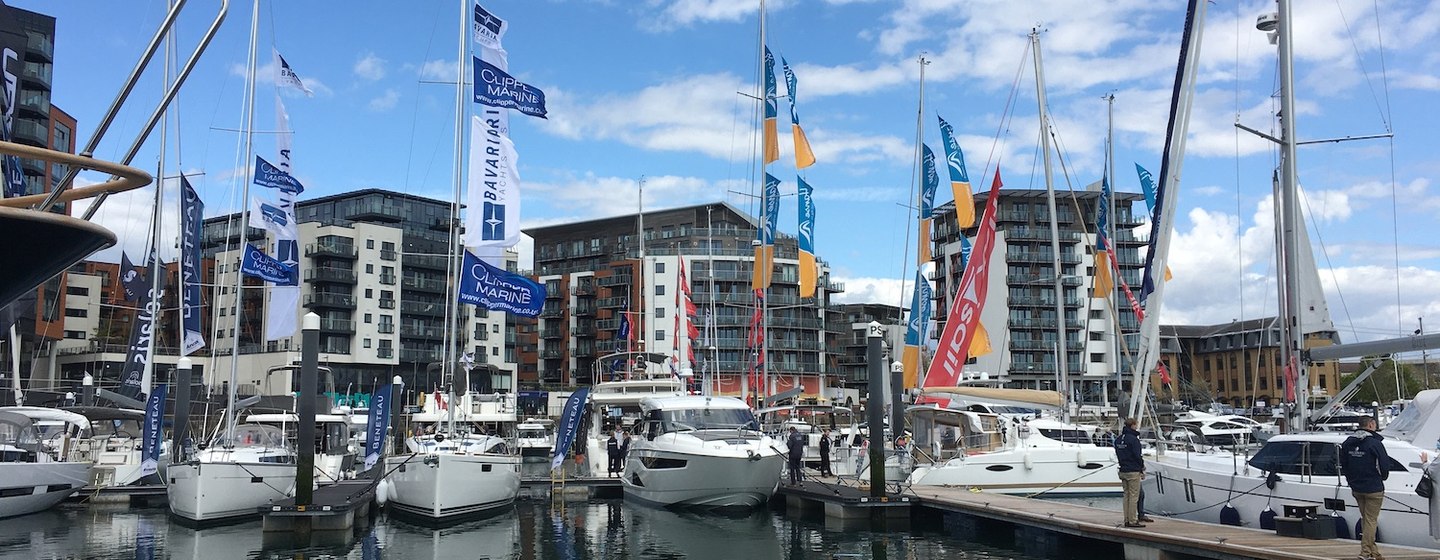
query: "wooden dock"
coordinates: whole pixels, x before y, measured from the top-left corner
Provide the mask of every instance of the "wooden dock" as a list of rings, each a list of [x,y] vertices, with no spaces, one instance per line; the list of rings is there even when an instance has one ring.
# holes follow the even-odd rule
[[[1141,559],[1196,558],[1289,560],[1352,559],[1358,557],[1360,545],[1357,540],[1343,539],[1316,540],[1276,535],[1275,531],[1158,517],[1145,528],[1124,528],[1121,512],[1067,503],[971,491],[963,488],[939,487],[913,487],[913,491],[920,506],[962,516],[954,522],[947,518],[946,525],[953,530],[983,532],[991,529],[985,523],[1006,522],[1014,525],[1018,541],[1043,541],[1047,538],[1035,531],[1051,533],[1051,543],[1042,543],[1041,549],[1059,549],[1067,538],[1080,538],[1111,543],[1123,550],[1124,558]],[[1440,551],[1393,545],[1381,544],[1381,552],[1387,560],[1440,559]]]
[[[807,478],[802,485],[781,484],[776,493],[777,498],[784,499],[787,507],[803,509],[814,507],[823,507],[827,518],[856,519],[879,515],[887,517],[909,517],[911,509],[918,501],[912,495],[890,493],[880,496],[872,496],[869,489],[855,484],[842,484],[839,480]]]

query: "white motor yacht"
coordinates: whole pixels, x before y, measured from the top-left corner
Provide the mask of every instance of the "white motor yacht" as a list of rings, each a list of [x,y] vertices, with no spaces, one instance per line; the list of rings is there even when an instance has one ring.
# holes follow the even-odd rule
[[[1192,410],[1177,415],[1174,424],[1188,429],[1202,436],[1206,444],[1224,446],[1248,445],[1263,441],[1278,433],[1278,429],[1274,423],[1262,423],[1247,417],[1233,414],[1219,415]]]
[[[577,441],[573,448],[585,450],[586,464],[580,475],[585,476],[599,476],[608,470],[606,447],[609,431],[615,428],[631,428],[641,420],[641,400],[649,397],[682,396],[686,394],[684,383],[664,366],[666,355],[640,352],[620,352],[597,359],[594,366],[592,386],[589,397],[590,415],[582,424],[586,432],[575,437],[585,439],[584,445]],[[623,364],[621,368],[612,368],[615,363]],[[637,436],[632,433],[632,443]]]
[[[548,419],[527,419],[517,424],[516,429],[517,444],[523,457],[550,457],[554,443],[553,422]]]
[[[1008,418],[994,413],[950,409],[931,404],[912,407],[907,412],[913,436],[910,450],[915,466],[908,480],[913,485],[960,486],[987,492],[1022,495],[1073,496],[1118,495],[1121,491],[1114,449],[1074,440],[1087,430],[1057,420]],[[1047,435],[1063,434],[1062,440]]]
[[[1320,513],[1327,514],[1326,501],[1345,503],[1345,510],[1327,512],[1342,517],[1352,533],[1359,519],[1359,509],[1338,466],[1338,448],[1351,433],[1341,432],[1315,432],[1275,435],[1256,451],[1235,452],[1217,448],[1193,452],[1194,446],[1172,446],[1160,441],[1161,452],[1146,460],[1148,476],[1144,484],[1147,510],[1151,513],[1219,524],[1221,508],[1228,505],[1236,509],[1243,524],[1256,527],[1265,508],[1278,508],[1280,504],[1311,504],[1321,506]],[[1419,392],[1413,403],[1380,432],[1391,461],[1385,486],[1386,498],[1377,533],[1380,542],[1438,549],[1440,544],[1430,536],[1429,501],[1413,492],[1427,462],[1437,455],[1431,446],[1440,436],[1440,389]]]
[[[260,507],[293,495],[295,489],[297,456],[283,429],[276,425],[247,423],[234,426],[232,438],[221,435],[204,448],[198,449],[188,461],[171,465],[166,474],[170,514],[183,522],[195,524],[209,524],[232,521],[258,516]]]
[[[697,396],[649,397],[641,401],[642,419],[627,455],[622,483],[626,498],[651,505],[708,508],[753,508],[766,502],[776,489],[785,460],[778,442],[760,432],[755,416],[745,402],[731,397]]]
[[[69,460],[76,438],[81,438],[88,423],[83,416],[62,410],[34,407],[0,407],[0,518],[19,516],[49,509],[82,488],[86,484],[91,462]]]
[[[861,458],[867,453],[865,449],[858,446],[864,443],[867,432],[858,425],[858,416],[848,407],[817,402],[802,403],[763,408],[756,413],[763,431],[782,444],[790,427],[795,427],[798,432],[806,436],[807,442],[802,461],[807,468],[818,469],[820,460],[820,439],[825,429],[831,430],[830,469],[836,476],[854,476],[858,470]]]
[[[351,436],[351,421],[348,416],[336,414],[317,414],[315,418],[316,428],[315,434],[314,475],[313,479],[316,486],[329,484],[345,479],[354,478],[359,447],[355,446]],[[246,419],[247,424],[265,424],[279,427],[285,431],[287,440],[295,440],[298,432],[298,415],[293,413],[250,414]]]

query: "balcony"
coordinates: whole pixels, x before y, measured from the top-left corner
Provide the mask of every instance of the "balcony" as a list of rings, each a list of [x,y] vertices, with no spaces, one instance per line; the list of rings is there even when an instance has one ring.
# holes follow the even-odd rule
[[[435,279],[412,276],[406,276],[402,278],[401,286],[405,289],[445,294],[446,288],[446,283],[440,279]]]
[[[52,39],[42,34],[27,31],[27,43],[26,48],[29,54],[37,54],[48,62],[53,62],[53,53],[54,45]]]
[[[429,363],[439,361],[441,353],[437,350],[413,349],[402,349],[400,353],[400,362]]]
[[[619,274],[615,275],[597,278],[596,283],[599,286],[604,287],[608,287],[630,285],[634,278],[629,274]]]
[[[393,261],[397,260],[398,256],[397,252],[393,250],[388,250],[382,249],[380,252],[380,259],[387,261]]]
[[[396,301],[393,299],[379,299],[378,305],[380,309],[395,309],[396,305]]]
[[[403,221],[404,215],[400,204],[376,199],[364,199],[346,206],[345,218],[352,221],[373,222],[388,222],[393,223]]]
[[[402,300],[400,306],[400,311],[405,314],[424,315],[437,317],[444,316],[445,310],[445,305],[440,303],[422,302],[408,301]]]
[[[44,92],[25,90],[21,90],[19,101],[19,107],[24,111],[31,113],[35,118],[42,119],[48,119],[51,105],[49,97]]]
[[[47,128],[34,121],[17,119],[14,123],[12,131],[15,139],[25,141],[40,146],[48,146],[49,136],[49,132]]]
[[[593,325],[581,325],[572,330],[576,336],[585,337],[594,337],[596,333],[596,327]]]
[[[395,285],[397,281],[396,275],[392,273],[393,274],[385,274],[381,273],[379,281],[381,285]]]
[[[305,295],[304,304],[307,308],[331,308],[352,309],[356,309],[356,299],[353,295],[325,293]]]
[[[402,256],[402,263],[405,268],[420,268],[439,271],[443,271],[447,270],[448,258],[443,255],[423,255],[407,254]]]
[[[328,333],[338,333],[353,334],[355,331],[353,320],[347,319],[322,318],[320,321],[320,331]]]
[[[594,316],[596,311],[596,305],[578,305],[574,307],[572,313],[576,316]]]
[[[389,359],[394,357],[394,352],[393,348],[389,347],[381,347],[376,350],[377,358],[385,359]]]
[[[25,62],[21,75],[22,79],[33,83],[46,89],[50,89],[52,76],[52,65],[48,63]]]
[[[559,318],[564,316],[564,309],[558,306],[550,307],[552,306],[547,306],[541,310],[540,318]]]
[[[331,243],[313,243],[306,246],[305,255],[308,257],[330,257],[348,259],[354,259],[358,258],[358,252],[355,246],[351,244]]]
[[[484,325],[478,325],[473,331],[472,336],[473,340],[480,341],[488,341],[490,332],[486,329]]]
[[[444,329],[440,327],[435,327],[413,326],[406,325],[401,327],[400,336],[406,338],[443,339]]]
[[[618,308],[624,307],[628,298],[622,297],[612,297],[610,298],[601,298],[596,300],[596,306],[603,309]]]
[[[577,296],[593,296],[596,292],[594,283],[584,282],[586,283],[581,283],[575,286],[572,291]]]
[[[322,267],[320,268],[311,268],[305,270],[305,278],[307,282],[330,282],[339,283],[354,284],[358,281],[355,270],[329,267]]]
[[[544,359],[559,359],[563,357],[563,353],[560,349],[556,348],[547,348],[541,352],[541,357]]]
[[[395,328],[395,324],[391,323],[380,323],[377,327],[377,332],[380,334],[394,334],[396,329]]]
[[[564,333],[563,329],[557,328],[546,328],[541,330],[540,335],[542,338],[551,339],[563,338]]]

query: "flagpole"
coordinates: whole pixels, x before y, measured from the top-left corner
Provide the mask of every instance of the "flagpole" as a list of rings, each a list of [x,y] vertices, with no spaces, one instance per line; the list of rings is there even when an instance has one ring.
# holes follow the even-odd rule
[[[255,79],[257,67],[256,55],[258,41],[259,0],[253,0],[249,51],[247,61],[247,81],[245,93],[244,156],[240,212],[241,248],[242,256],[244,252],[243,244],[248,244],[249,189],[253,172],[253,134]],[[238,381],[238,364],[240,353],[240,338],[243,333],[241,319],[243,312],[242,292],[244,275],[236,268],[234,285],[233,314],[232,359],[227,397],[225,442],[232,447],[236,422],[235,404]]]
[[[1109,185],[1112,193],[1108,202],[1108,207],[1101,210],[1107,215],[1107,246],[1104,250],[1110,250],[1115,240],[1116,205],[1114,201],[1114,152],[1113,129],[1113,108],[1115,97],[1113,92],[1106,96],[1107,104],[1107,147],[1105,173],[1106,181]],[[1112,372],[1111,377],[1119,380],[1119,363],[1121,336],[1123,335],[1123,328],[1119,320],[1118,302],[1114,287],[1119,282],[1112,282],[1111,290],[1105,296],[1105,302],[1109,306],[1112,320],[1115,324],[1110,345],[1110,354],[1109,365]],[[1108,390],[1109,380],[1101,384],[1103,405],[1109,406]],[[1120,274],[1119,263],[1112,260],[1106,264],[1113,268],[1115,277]],[[1115,251],[1117,258],[1119,253]]]
[[[459,350],[459,342],[458,275],[464,250],[458,236],[464,176],[464,134],[466,118],[465,101],[465,75],[468,40],[467,33],[470,0],[461,0],[458,24],[456,91],[455,98],[455,116],[452,201],[447,260],[448,277],[454,289],[446,303],[445,320],[447,328],[442,343],[441,374],[447,388],[447,430],[452,436],[455,432],[454,404],[456,367],[452,366],[450,356]]]
[[[645,244],[643,210],[643,189],[646,178],[642,175],[638,180],[637,209],[638,264],[637,270],[640,287],[639,294],[639,306],[636,326],[639,330],[638,338],[640,351],[645,352],[646,348],[645,317],[648,312],[645,306],[645,293],[648,287],[645,260]]]

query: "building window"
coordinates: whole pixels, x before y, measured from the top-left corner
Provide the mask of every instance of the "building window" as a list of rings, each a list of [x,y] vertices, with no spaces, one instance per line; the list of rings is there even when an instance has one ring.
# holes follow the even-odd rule
[[[665,341],[666,330],[655,330],[655,341]]]
[[[666,285],[655,285],[655,296],[663,296],[667,293],[665,291]]]
[[[655,308],[655,317],[660,318],[667,317],[665,312],[666,308],[660,307]]]
[[[82,286],[77,286],[69,285],[66,289],[66,295],[89,296],[89,288]]]
[[[373,274],[374,272],[374,265],[371,263],[366,263],[365,268],[365,273],[368,274]]]
[[[64,330],[64,338],[69,339],[76,339],[83,340],[87,338],[86,331],[80,331]]]
[[[496,324],[492,324],[491,327],[491,332],[494,333],[499,333],[500,331],[500,325]]]
[[[375,241],[372,239],[367,239],[366,242],[366,248],[369,249],[374,249],[375,247]],[[368,344],[366,347],[369,348]]]
[[[1105,363],[1105,353],[1091,353],[1091,363]]]
[[[373,323],[372,322],[372,314],[370,313],[365,313],[363,317],[363,322],[367,324]]]
[[[499,347],[491,347],[491,355],[494,356],[499,356]]]
[[[372,299],[373,297],[373,290],[370,288],[366,288],[364,291],[364,297],[367,299]]]
[[[372,339],[370,338],[365,338],[363,339],[362,340],[362,347],[367,349],[372,347]]]
[[[656,261],[655,266],[655,273],[665,273],[665,263]]]
[[[88,317],[88,309],[82,308],[65,308],[65,317],[74,317],[81,318]]]

